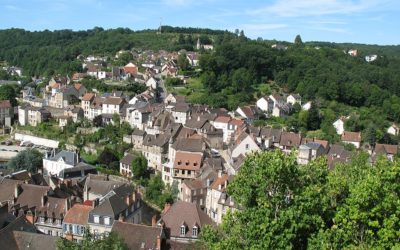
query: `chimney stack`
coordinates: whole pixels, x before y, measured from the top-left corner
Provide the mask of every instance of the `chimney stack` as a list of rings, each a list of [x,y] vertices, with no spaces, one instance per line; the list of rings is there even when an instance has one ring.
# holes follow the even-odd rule
[[[17,198],[18,198],[18,197],[20,193],[20,186],[18,183],[16,186],[15,184],[14,197]]]
[[[153,215],[152,220],[152,227],[156,227],[157,226],[156,215]]]
[[[169,203],[165,203],[165,204],[164,208],[163,213],[165,213],[171,208],[171,204]]]
[[[161,248],[161,238],[158,234],[157,236],[157,249],[160,250]]]

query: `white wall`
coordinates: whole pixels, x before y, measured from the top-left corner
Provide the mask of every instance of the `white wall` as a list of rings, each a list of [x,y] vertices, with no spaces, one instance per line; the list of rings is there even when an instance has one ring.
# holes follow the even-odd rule
[[[59,144],[59,141],[47,139],[39,137],[28,135],[17,133],[15,133],[14,139],[18,141],[29,141],[33,143],[34,144],[49,147],[54,148],[58,148]]]

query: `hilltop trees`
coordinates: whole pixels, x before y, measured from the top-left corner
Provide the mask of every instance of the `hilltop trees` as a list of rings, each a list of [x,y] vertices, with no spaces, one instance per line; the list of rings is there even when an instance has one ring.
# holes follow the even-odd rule
[[[279,151],[258,153],[247,158],[235,179],[228,185],[228,194],[232,196],[241,209],[234,212],[228,212],[224,218],[221,227],[216,230],[212,228],[206,228],[202,230],[201,236],[207,248],[212,249],[316,249],[383,248],[399,247],[400,214],[398,212],[398,203],[400,199],[400,185],[398,181],[400,174],[400,162],[389,162],[382,158],[373,166],[367,165],[367,156],[362,154],[354,158],[351,163],[344,165],[337,165],[335,169],[329,171],[325,160],[319,159],[305,166],[298,166],[294,155],[287,156]]]

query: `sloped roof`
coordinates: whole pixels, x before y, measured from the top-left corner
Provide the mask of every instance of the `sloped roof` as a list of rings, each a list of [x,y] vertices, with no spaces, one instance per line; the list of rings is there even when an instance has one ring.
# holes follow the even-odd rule
[[[14,197],[14,193],[16,185],[20,184],[23,182],[19,180],[13,180],[8,178],[0,177],[0,203],[4,202],[5,201],[13,201]]]
[[[301,143],[301,135],[299,134],[288,132],[282,132],[280,141],[280,145],[283,146],[299,146]]]
[[[130,154],[126,154],[120,161],[120,163],[127,165],[131,165],[133,160],[135,157],[134,155]]]
[[[57,153],[57,154],[47,160],[54,161],[58,161],[61,157],[65,163],[69,165],[75,165],[75,164],[77,161],[78,155],[74,152],[63,150]]]
[[[202,152],[204,143],[203,139],[199,138],[180,138],[176,140],[176,142],[171,146],[177,151],[196,152]]]
[[[71,208],[69,209],[64,218],[63,222],[66,223],[77,224],[82,225],[86,225],[88,221],[90,211],[94,209],[92,208],[94,207],[81,204],[76,204]]]
[[[86,93],[82,98],[83,101],[91,101],[95,96],[95,94],[93,93]]]
[[[54,237],[54,236],[36,233],[31,232],[17,231],[13,231],[13,236],[19,250],[37,250],[52,249],[56,249],[56,243],[58,239],[58,237]]]
[[[357,142],[361,142],[361,133],[359,132],[352,132],[344,131],[341,138],[343,140],[341,141]]]
[[[166,227],[170,229],[170,235],[180,237],[180,228],[184,222],[187,225],[188,229],[185,236],[190,237],[192,236],[192,228],[196,225],[201,228],[205,225],[212,225],[214,224],[207,214],[203,212],[197,204],[180,201],[175,202],[168,210],[161,215],[161,219],[165,224]]]
[[[174,167],[176,169],[192,170],[196,171],[200,169],[201,167],[203,155],[202,153],[197,153],[185,152],[177,151],[175,156]]]
[[[164,238],[163,229],[159,227],[154,227],[123,222],[115,221],[112,228],[112,231],[115,232],[122,237],[129,249],[157,249],[157,237]]]
[[[41,202],[42,196],[47,195],[47,193],[51,188],[48,186],[42,186],[27,184],[21,184],[22,193],[19,195],[14,205],[15,206],[23,207],[25,206],[28,208],[37,208],[41,206]]]
[[[24,215],[22,215],[17,218],[5,227],[0,230],[0,236],[1,248],[4,249],[19,249],[13,232],[17,230],[20,231],[25,231],[29,232],[36,233],[36,227],[27,220]]]
[[[396,145],[382,144],[378,144],[378,142],[375,146],[375,152],[377,153],[390,154],[394,155],[397,154],[398,150],[398,146]]]

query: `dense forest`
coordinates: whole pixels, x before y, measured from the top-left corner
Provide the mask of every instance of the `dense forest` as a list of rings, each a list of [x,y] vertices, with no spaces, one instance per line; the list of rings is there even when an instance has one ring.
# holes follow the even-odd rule
[[[214,51],[201,51],[199,71],[192,71],[202,86],[200,91],[190,90],[188,101],[208,104],[215,107],[225,107],[231,110],[240,105],[254,104],[258,97],[272,93],[299,93],[305,101],[313,101],[314,105],[312,112],[305,112],[295,107],[290,117],[283,122],[285,127],[296,132],[317,131],[312,135],[335,142],[338,138],[330,124],[341,115],[350,116],[350,120],[346,123],[346,129],[353,131],[363,131],[363,140],[372,143],[378,142],[396,143],[398,139],[386,137],[385,132],[391,122],[400,122],[400,46],[386,46],[355,44],[342,44],[322,42],[311,42],[303,43],[299,35],[293,43],[259,39],[253,40],[247,38],[242,31],[232,32],[217,30],[163,26],[161,35],[157,30],[135,31],[121,28],[105,30],[97,27],[87,31],[74,31],[68,30],[31,32],[19,29],[0,30],[0,61],[6,61],[10,64],[22,67],[28,76],[50,76],[54,74],[70,74],[77,71],[82,71],[81,62],[77,59],[78,55],[97,55],[113,57],[117,51],[133,49],[177,51],[181,49],[194,50],[197,38],[204,44],[214,44]],[[287,50],[280,50],[270,47],[275,43],[286,44]],[[374,62],[366,62],[364,56],[374,54],[379,57]],[[351,49],[358,49],[358,55],[354,57],[345,52]]]
[[[176,51],[183,48],[192,50],[196,42],[198,37],[204,42],[210,42],[212,37],[216,35],[222,36],[232,34],[226,31],[214,31],[206,29],[184,28],[175,28],[168,26],[163,26],[161,35],[155,30],[134,31],[126,28],[121,28],[105,30],[98,27],[84,31],[61,30],[53,31],[46,30],[33,32],[20,29],[16,29],[0,30],[0,61],[6,61],[11,65],[22,67],[27,75],[34,76],[51,75],[55,73],[60,73],[64,74],[81,70],[81,63],[76,59],[78,55],[91,55],[114,56],[117,51],[137,48],[139,49]],[[182,36],[185,31],[187,36]]]

